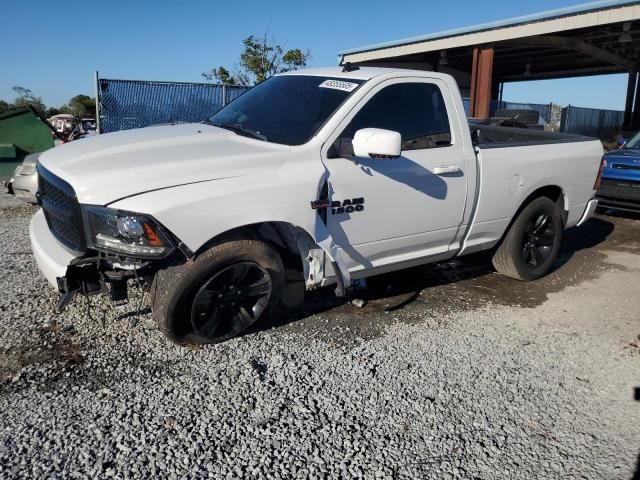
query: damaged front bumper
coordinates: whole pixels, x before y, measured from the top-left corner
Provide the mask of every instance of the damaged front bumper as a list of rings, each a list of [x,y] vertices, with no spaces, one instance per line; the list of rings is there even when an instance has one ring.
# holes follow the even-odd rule
[[[33,217],[30,224],[30,239],[34,256],[39,269],[48,281],[61,294],[58,307],[62,307],[71,300],[76,292],[87,294],[104,293],[109,295],[115,301],[127,299],[127,280],[136,278],[149,279],[156,271],[147,264],[130,264],[128,268],[113,268],[104,255],[96,252],[89,254],[67,248],[56,239],[49,229],[43,211],[39,210]]]
[[[39,210],[32,218],[29,231],[32,250],[39,269],[51,285],[58,290],[58,278],[64,278],[67,273],[67,268],[74,259],[82,257],[83,253],[78,251],[71,250],[59,242],[50,231],[45,218],[43,211]]]

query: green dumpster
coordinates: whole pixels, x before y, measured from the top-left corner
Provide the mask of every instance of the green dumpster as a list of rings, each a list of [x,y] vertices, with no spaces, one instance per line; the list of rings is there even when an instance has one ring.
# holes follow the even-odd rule
[[[0,114],[0,161],[21,161],[27,154],[39,152],[52,148],[54,144],[52,133],[50,126],[44,121],[29,107],[23,107]]]

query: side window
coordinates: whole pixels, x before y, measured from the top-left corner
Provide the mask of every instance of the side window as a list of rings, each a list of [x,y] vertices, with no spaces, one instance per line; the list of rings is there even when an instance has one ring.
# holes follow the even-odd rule
[[[402,83],[385,87],[380,91],[363,106],[343,132],[339,141],[343,147],[353,138],[356,131],[363,128],[378,128],[396,131],[402,135],[402,151],[433,148],[451,145],[451,133],[446,109],[440,89],[436,85],[427,83]]]

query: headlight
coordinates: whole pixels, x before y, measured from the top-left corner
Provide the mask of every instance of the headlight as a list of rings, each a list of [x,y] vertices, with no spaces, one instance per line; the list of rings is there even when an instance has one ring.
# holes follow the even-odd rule
[[[145,215],[97,206],[84,206],[87,223],[87,239],[90,246],[96,249],[129,255],[133,257],[150,258],[157,258],[166,256],[174,246],[169,237],[153,219]]]

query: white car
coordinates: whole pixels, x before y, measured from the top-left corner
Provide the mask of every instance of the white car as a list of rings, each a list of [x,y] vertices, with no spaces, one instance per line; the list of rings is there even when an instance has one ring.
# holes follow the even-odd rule
[[[41,152],[27,155],[21,164],[17,166],[11,178],[6,182],[6,186],[9,193],[14,195],[21,200],[31,203],[37,203],[36,195],[38,186],[38,179],[36,167]]]
[[[34,255],[43,274],[60,291],[62,305],[76,292],[93,293],[108,290],[115,299],[127,298],[127,280],[138,278],[152,284],[152,312],[160,328],[176,342],[215,342],[231,338],[279,306],[291,307],[302,303],[305,290],[336,283],[338,295],[344,295],[352,280],[494,248],[493,263],[498,271],[517,280],[534,280],[551,270],[565,229],[584,223],[593,213],[603,150],[599,140],[537,131],[468,125],[459,91],[453,77],[435,72],[348,66],[287,72],[261,83],[215,114],[209,123],[151,127],[97,136],[45,152],[39,159],[41,209],[31,221],[30,232]]]

